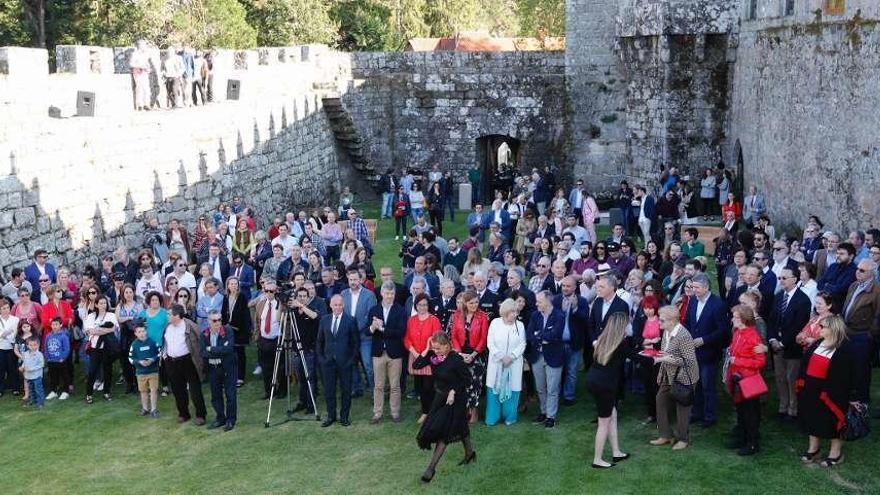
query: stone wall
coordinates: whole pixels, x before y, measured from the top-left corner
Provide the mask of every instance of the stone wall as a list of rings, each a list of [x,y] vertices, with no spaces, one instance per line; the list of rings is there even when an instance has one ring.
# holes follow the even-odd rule
[[[477,139],[487,135],[506,135],[522,141],[521,166],[564,165],[568,141],[567,118],[569,114],[564,83],[564,55],[560,52],[465,53],[449,52],[410,52],[406,53],[356,53],[351,55],[352,80],[343,100],[361,133],[370,144],[371,160],[379,172],[390,166],[429,167],[435,163],[453,170],[462,179],[466,170],[478,162]]]
[[[849,0],[844,14],[836,16],[815,15],[816,4],[799,3],[793,16],[780,16],[773,9],[761,8],[755,21],[745,18],[740,29],[730,115],[729,155],[735,159],[741,149],[746,184],[756,184],[766,195],[769,209],[778,223],[803,222],[808,214],[817,214],[832,228],[880,226],[880,213],[876,193],[880,178],[880,149],[877,138],[877,116],[880,108],[880,9],[877,2],[861,2]]]
[[[338,189],[339,170],[334,138],[314,86],[332,80],[337,66],[330,53],[324,63],[312,47],[311,57],[262,65],[255,56],[251,65],[229,71],[217,79],[235,78],[241,81],[241,100],[225,102],[225,84],[214,86],[218,102],[205,106],[135,113],[125,106],[106,108],[95,117],[68,117],[69,97],[77,88],[90,87],[105,93],[102,101],[131,103],[128,75],[95,71],[93,65],[79,63],[85,74],[74,67],[56,75],[32,70],[27,79],[54,90],[40,95],[42,106],[19,83],[13,63],[5,76],[0,76],[0,87],[23,88],[14,93],[4,93],[0,106],[9,118],[0,129],[0,253],[0,263],[6,271],[25,262],[34,249],[42,246],[55,254],[55,263],[75,263],[124,243],[130,247],[140,246],[143,217],[157,215],[163,225],[174,216],[192,227],[198,215],[215,209],[219,203],[239,194],[256,209],[263,223],[271,215],[296,207],[323,202]],[[60,108],[62,118],[50,118],[46,108]],[[24,103],[35,103],[30,114],[18,112]],[[46,58],[45,50],[27,52],[32,56]]]

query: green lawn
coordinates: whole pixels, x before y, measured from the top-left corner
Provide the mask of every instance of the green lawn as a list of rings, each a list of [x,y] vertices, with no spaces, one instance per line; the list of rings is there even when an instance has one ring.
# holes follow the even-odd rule
[[[259,399],[258,381],[250,381],[239,393],[239,425],[229,433],[176,424],[173,398],[160,399],[161,420],[138,418],[139,404],[134,396],[117,395],[115,402],[85,405],[79,383],[77,395],[65,403],[50,402],[42,412],[21,408],[11,394],[0,398],[0,452],[3,460],[2,493],[122,493],[141,494],[174,493],[490,493],[719,493],[723,494],[880,493],[877,435],[845,446],[846,463],[833,470],[801,465],[797,458],[806,442],[793,426],[778,426],[772,418],[762,423],[763,451],[753,458],[741,458],[724,448],[725,433],[732,425],[736,414],[724,396],[719,424],[708,431],[693,428],[692,448],[679,452],[646,444],[656,433],[638,421],[644,414],[641,396],[628,395],[622,407],[621,444],[634,458],[608,471],[590,470],[594,432],[592,400],[581,385],[577,405],[561,409],[559,426],[551,430],[529,424],[537,406],[533,404],[518,425],[473,428],[478,462],[462,468],[456,465],[463,455],[460,445],[451,446],[431,486],[423,487],[418,479],[430,456],[415,444],[417,400],[404,401],[404,423],[370,426],[371,396],[354,401],[353,426],[322,429],[316,421],[287,423],[270,429],[263,428],[267,404]],[[377,249],[377,270],[384,262],[399,266],[391,221],[382,221]],[[464,214],[450,232],[463,234]],[[283,406],[275,408],[275,419],[284,417]],[[763,411],[776,411],[772,397]]]

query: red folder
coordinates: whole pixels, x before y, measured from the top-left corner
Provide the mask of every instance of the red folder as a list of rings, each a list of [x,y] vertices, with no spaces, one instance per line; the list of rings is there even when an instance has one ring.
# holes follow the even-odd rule
[[[768,387],[761,374],[756,374],[740,379],[739,384],[743,398],[747,400],[760,396],[768,392]]]

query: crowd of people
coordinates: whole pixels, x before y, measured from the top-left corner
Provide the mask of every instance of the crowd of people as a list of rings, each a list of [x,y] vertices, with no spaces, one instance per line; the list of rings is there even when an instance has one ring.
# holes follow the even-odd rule
[[[200,51],[189,47],[169,47],[161,56],[161,60],[152,59],[148,42],[140,39],[129,57],[128,65],[132,78],[132,85],[135,111],[145,111],[163,108],[178,108],[205,104],[214,100],[213,75],[213,52],[209,50]],[[165,88],[166,100],[163,104],[159,99],[158,88],[160,84]]]
[[[594,468],[607,469],[629,458],[618,440],[618,409],[627,390],[642,393],[644,406],[626,406],[658,429],[651,445],[679,450],[691,447],[690,425],[713,428],[719,419],[719,387],[731,396],[737,418],[730,444],[742,456],[759,453],[767,387],[763,377],[771,366],[778,395],[777,420],[799,424],[809,439],[800,460],[830,467],[843,461],[841,434],[850,410],[862,411],[870,401],[871,367],[876,363],[880,309],[880,231],[850,231],[846,242],[811,216],[803,232],[790,237],[769,227],[763,199],[753,187],[740,206],[731,196],[720,235],[714,241],[715,286],[707,272],[711,265],[696,228],[682,228],[680,203],[688,188],[673,168],[664,172],[658,189],[622,184],[618,199],[629,209],[607,239],[597,236],[598,207],[581,180],[550,195],[555,179],[549,169],[515,179],[509,191],[499,190],[487,209],[478,200],[467,216],[468,238],[443,237],[443,210],[452,213],[452,176],[435,168],[425,177],[389,172],[383,176],[382,218],[396,218],[401,266],[373,265],[374,242],[347,189],[336,205],[274,217],[264,230],[240,196],[199,217],[191,230],[174,218],[164,227],[151,217],[134,259],[124,246],[76,272],[52,265],[45,250],[37,250],[29,267],[13,269],[0,298],[0,394],[12,392],[39,409],[50,400],[67,400],[83,385],[85,402],[112,401],[114,384],[141,396],[141,415],[158,417],[159,396],[174,395],[178,423],[206,424],[207,413],[201,383],[208,379],[215,418],[209,427],[233,430],[237,420],[237,390],[252,376],[261,376],[263,398],[286,396],[289,375],[299,384],[295,412],[315,413],[314,395],[324,399],[323,427],[352,424],[351,401],[372,393],[371,424],[405,419],[404,398],[418,399],[419,446],[435,451],[422,479],[430,482],[449,442],[463,442],[466,464],[477,458],[468,429],[482,419],[489,428],[516,424],[532,403],[538,407],[531,423],[553,429],[564,417],[559,408],[577,403],[580,372],[597,408]],[[288,369],[274,358],[285,320],[292,313],[298,329],[297,344],[304,352]],[[246,349],[255,345],[258,361],[250,376]],[[86,382],[75,382],[75,367],[82,363]],[[828,452],[819,454],[822,439],[831,440]]]

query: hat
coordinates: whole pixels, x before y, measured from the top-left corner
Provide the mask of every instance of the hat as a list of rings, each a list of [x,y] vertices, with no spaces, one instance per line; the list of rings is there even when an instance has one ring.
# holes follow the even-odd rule
[[[620,246],[621,245],[616,242],[608,242],[606,246],[607,251],[611,252],[620,250]]]

